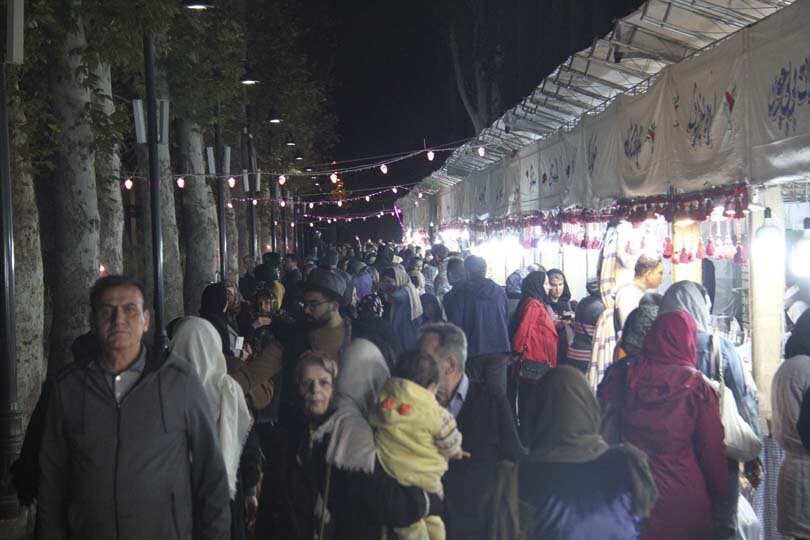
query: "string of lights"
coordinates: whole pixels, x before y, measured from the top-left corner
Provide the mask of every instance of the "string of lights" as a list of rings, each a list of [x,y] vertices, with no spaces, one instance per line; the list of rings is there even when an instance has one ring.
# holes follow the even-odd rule
[[[321,169],[314,165],[305,167],[301,169],[283,172],[275,172],[258,169],[254,171],[242,171],[241,175],[253,174],[261,176],[267,175],[272,178],[276,178],[280,185],[284,185],[288,179],[308,176],[312,178],[328,177],[334,185],[340,182],[340,175],[353,174],[366,171],[378,170],[383,174],[388,174],[391,165],[409,159],[425,154],[428,161],[433,161],[438,152],[452,152],[461,146],[456,143],[447,143],[451,146],[444,145],[398,154],[389,154],[385,159],[348,167],[340,167]],[[170,176],[179,184],[185,184],[188,178],[202,177],[206,178],[227,179],[230,186],[235,188],[237,175],[227,174],[215,175],[199,173],[174,173]],[[133,173],[126,173],[124,183],[126,189],[130,189],[135,180],[147,180],[144,175]],[[475,150],[481,156],[485,155],[487,144],[483,144]],[[343,161],[346,163],[375,158],[371,157]],[[339,162],[331,162],[336,165]]]

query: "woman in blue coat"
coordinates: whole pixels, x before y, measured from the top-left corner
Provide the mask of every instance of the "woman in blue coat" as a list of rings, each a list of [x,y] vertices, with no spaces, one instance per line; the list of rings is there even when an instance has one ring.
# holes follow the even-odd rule
[[[645,518],[655,502],[657,490],[645,456],[641,451],[630,445],[609,446],[599,434],[600,413],[599,406],[583,374],[571,366],[561,366],[547,373],[538,385],[540,412],[528,427],[529,455],[521,465],[519,497],[534,508],[534,520],[528,535],[529,540],[573,540],[587,538],[599,538],[603,540],[638,539]]]

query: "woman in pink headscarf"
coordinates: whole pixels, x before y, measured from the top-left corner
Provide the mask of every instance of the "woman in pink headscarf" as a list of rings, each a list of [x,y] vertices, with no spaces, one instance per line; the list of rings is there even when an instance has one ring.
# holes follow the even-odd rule
[[[718,394],[696,368],[696,324],[691,315],[681,310],[661,315],[647,334],[641,356],[628,367],[626,382],[617,376],[609,380],[602,394],[604,401],[619,401],[624,396],[619,428],[622,441],[635,445],[646,453],[659,491],[659,497],[644,529],[643,538],[647,540],[710,540],[712,535],[711,506],[723,501],[727,495],[727,472]]]

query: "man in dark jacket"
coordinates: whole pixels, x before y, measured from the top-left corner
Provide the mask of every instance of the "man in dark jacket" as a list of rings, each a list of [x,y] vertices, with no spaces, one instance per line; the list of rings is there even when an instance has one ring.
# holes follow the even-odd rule
[[[448,470],[443,479],[445,498],[444,516],[448,540],[484,540],[515,537],[517,524],[509,517],[516,515],[517,500],[510,493],[516,493],[516,475],[514,465],[525,452],[519,440],[508,401],[502,393],[490,390],[484,383],[473,381],[466,375],[467,341],[461,329],[450,323],[437,323],[421,327],[418,349],[435,357],[439,361],[440,379],[437,398],[456,418],[458,428],[463,437],[463,447],[470,455],[468,459],[450,461]],[[503,534],[504,528],[513,531]]]
[[[508,328],[508,302],[503,288],[486,277],[487,267],[485,259],[477,256],[470,256],[463,262],[467,277],[467,281],[460,285],[454,286],[453,290],[445,296],[445,309],[448,320],[461,328],[466,335],[469,349],[468,353],[470,358],[485,354],[506,353],[511,350]],[[448,276],[450,270],[448,265]]]
[[[184,539],[227,539],[230,525],[229,493],[225,469],[209,404],[199,379],[187,362],[159,351],[150,351],[141,342],[149,324],[149,313],[144,308],[143,287],[135,280],[120,276],[110,276],[99,279],[91,290],[92,326],[99,352],[77,359],[53,378],[40,455],[39,536],[41,540],[72,538],[87,540],[179,538]]]

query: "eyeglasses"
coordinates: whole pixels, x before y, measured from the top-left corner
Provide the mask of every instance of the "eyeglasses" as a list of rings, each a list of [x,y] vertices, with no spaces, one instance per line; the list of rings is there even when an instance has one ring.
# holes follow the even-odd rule
[[[309,310],[313,310],[320,306],[321,305],[328,303],[328,301],[324,300],[325,301],[313,302],[300,302],[299,305],[300,308],[305,311]]]

